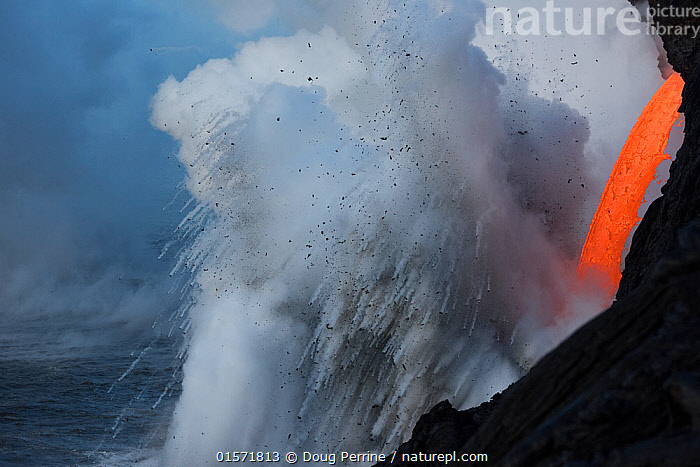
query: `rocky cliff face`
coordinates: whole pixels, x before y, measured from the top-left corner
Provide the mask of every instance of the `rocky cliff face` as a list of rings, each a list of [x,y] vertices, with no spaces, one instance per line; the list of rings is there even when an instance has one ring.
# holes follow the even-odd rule
[[[631,0],[632,4],[644,11],[647,4],[659,12],[654,19],[654,24],[663,26],[661,37],[670,62],[676,71],[680,73],[686,78],[690,76],[695,68],[695,64],[700,63],[700,42],[694,37],[691,29],[689,34],[679,33],[677,27],[694,26],[700,25],[700,17],[683,13],[699,6],[697,0]],[[674,11],[667,9],[673,7]],[[655,10],[649,10],[652,14]]]
[[[700,465],[700,41],[687,37],[664,37],[670,61],[686,80],[683,105],[686,121],[685,142],[671,168],[671,176],[660,199],[652,204],[634,237],[616,302],[613,306],[579,330],[537,364],[530,373],[489,403],[466,411],[457,411],[444,401],[419,420],[410,441],[401,446],[399,452],[436,452],[487,453],[492,464],[507,466],[554,465]],[[661,5],[696,6],[695,2],[659,1]],[[404,465],[399,454],[393,465]]]

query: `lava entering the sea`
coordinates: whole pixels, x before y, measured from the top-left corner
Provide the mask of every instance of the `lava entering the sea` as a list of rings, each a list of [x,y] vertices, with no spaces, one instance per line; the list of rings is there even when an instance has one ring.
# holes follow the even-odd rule
[[[647,105],[634,126],[611,173],[592,221],[587,238],[582,251],[577,272],[580,279],[593,274],[597,275],[611,296],[615,293],[621,278],[621,257],[626,240],[635,224],[640,220],[637,214],[649,184],[654,180],[657,167],[663,160],[671,158],[665,152],[671,131],[679,116],[678,110],[681,104],[684,81],[678,73],[673,73],[658,90]]]

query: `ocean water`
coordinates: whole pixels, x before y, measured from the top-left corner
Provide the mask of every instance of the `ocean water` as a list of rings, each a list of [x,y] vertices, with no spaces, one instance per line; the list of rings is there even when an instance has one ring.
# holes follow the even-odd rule
[[[155,336],[145,331],[114,337],[115,329],[83,328],[76,322],[48,323],[44,318],[6,323],[0,333],[0,462],[2,466],[25,465],[39,466],[115,464],[115,457],[133,458],[138,453],[153,451],[162,445],[167,424],[180,391],[178,348],[173,338]],[[75,346],[76,336],[82,334],[90,336],[94,339]]]

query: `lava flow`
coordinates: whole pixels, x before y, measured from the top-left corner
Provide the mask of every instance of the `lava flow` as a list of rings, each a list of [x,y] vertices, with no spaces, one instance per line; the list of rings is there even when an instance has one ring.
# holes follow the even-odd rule
[[[613,296],[621,278],[621,260],[623,247],[634,225],[640,220],[637,214],[649,184],[654,180],[656,169],[663,160],[671,158],[665,152],[672,128],[679,116],[678,110],[681,104],[684,81],[678,73],[674,73],[660,88],[647,105],[634,126],[622,150],[605,187],[600,203],[592,221],[582,252],[577,270],[579,278],[587,277],[593,273],[603,281],[603,285]]]

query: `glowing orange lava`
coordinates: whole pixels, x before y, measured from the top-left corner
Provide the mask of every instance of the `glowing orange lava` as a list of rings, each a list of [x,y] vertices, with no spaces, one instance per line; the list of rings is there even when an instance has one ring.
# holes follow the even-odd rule
[[[649,184],[654,180],[656,169],[661,162],[671,157],[664,153],[673,126],[679,116],[678,110],[681,104],[684,82],[680,75],[676,73],[666,80],[647,105],[634,126],[623,148],[608,180],[599,205],[592,221],[588,235],[582,251],[577,272],[580,279],[595,274],[612,296],[615,292],[621,278],[620,267],[623,247],[634,225],[640,220],[637,214]]]

